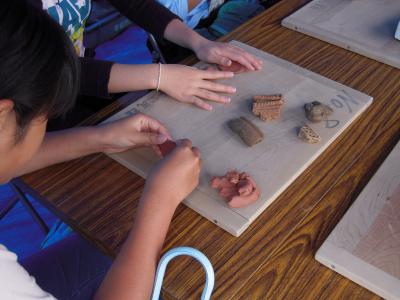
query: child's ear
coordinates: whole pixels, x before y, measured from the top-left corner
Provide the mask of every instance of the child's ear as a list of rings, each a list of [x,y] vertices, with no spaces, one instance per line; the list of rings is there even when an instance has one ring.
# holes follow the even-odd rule
[[[10,115],[13,111],[14,106],[14,102],[12,100],[8,99],[0,99],[0,131],[3,129],[6,122]]]

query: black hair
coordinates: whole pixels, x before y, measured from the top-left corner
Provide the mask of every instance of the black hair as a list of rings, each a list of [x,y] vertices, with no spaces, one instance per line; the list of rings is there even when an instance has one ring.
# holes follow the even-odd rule
[[[11,99],[14,103],[14,109],[16,113],[17,123],[23,136],[24,130],[35,117],[42,115],[52,118],[63,115],[71,109],[74,105],[78,90],[79,70],[77,59],[73,46],[63,29],[44,12],[25,0],[2,0],[0,4],[0,99]]]

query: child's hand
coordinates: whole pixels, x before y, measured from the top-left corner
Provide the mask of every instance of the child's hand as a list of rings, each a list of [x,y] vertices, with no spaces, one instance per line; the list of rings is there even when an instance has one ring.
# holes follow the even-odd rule
[[[144,195],[152,196],[149,198],[156,199],[161,203],[168,205],[172,205],[173,210],[177,207],[179,203],[185,199],[196,187],[198,185],[201,166],[200,152],[196,147],[192,147],[192,144],[190,140],[183,140],[177,141],[177,147],[154,167],[150,173],[146,181],[146,185]]]
[[[209,100],[225,104],[230,102],[230,98],[226,96],[220,95],[215,92],[224,93],[235,93],[236,89],[233,87],[216,83],[211,80],[233,77],[235,75],[231,72],[226,72],[215,70],[200,70],[189,66],[167,64],[162,66],[162,72],[160,84],[160,89],[167,94],[181,102],[193,104],[205,110],[212,110],[212,106],[206,103],[204,100]]]
[[[102,145],[103,152],[108,153],[113,153],[122,152],[132,148],[143,146],[152,146],[158,153],[159,151],[157,145],[164,143],[168,139],[172,139],[167,129],[158,121],[144,114],[137,114],[109,123],[100,125],[97,127],[98,135]]]
[[[230,66],[233,60],[234,61],[242,65],[251,71],[258,70],[262,69],[262,61],[246,51],[238,47],[225,43],[210,41],[203,38],[194,48],[197,57],[201,60],[206,62],[213,63],[223,66]]]

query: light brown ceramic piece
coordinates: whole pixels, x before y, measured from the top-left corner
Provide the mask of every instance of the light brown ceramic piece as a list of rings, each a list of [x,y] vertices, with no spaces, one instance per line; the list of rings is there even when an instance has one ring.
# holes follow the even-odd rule
[[[253,97],[253,102],[252,111],[254,115],[258,116],[261,120],[265,121],[269,121],[277,119],[280,117],[282,105],[285,104],[281,94],[277,94],[275,95],[259,95]]]
[[[263,133],[261,132],[259,128],[246,118],[245,117],[241,117],[239,118],[230,120],[228,123],[229,128],[239,136],[247,146],[252,146],[262,141],[264,137]]]
[[[234,170],[235,171],[229,171],[226,175],[212,178],[211,183],[211,187],[219,190],[219,195],[224,198],[228,201],[228,205],[233,208],[238,208],[246,206],[258,200],[260,192],[254,181],[250,176],[250,175],[244,172],[240,173]]]
[[[312,101],[314,102],[306,103],[304,106],[305,111],[307,119],[312,122],[320,122],[327,119],[333,112],[333,110],[330,106],[323,104],[318,101]]]
[[[317,143],[321,141],[321,139],[320,135],[313,130],[310,126],[306,125],[305,125],[299,129],[298,137],[305,141],[305,142],[315,144],[313,143]]]

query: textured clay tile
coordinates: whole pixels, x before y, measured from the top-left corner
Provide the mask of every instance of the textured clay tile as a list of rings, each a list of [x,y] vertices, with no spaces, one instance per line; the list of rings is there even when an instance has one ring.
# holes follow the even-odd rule
[[[252,111],[254,115],[258,116],[261,120],[265,121],[269,121],[274,120],[280,117],[281,109],[284,103],[282,96],[283,95],[278,94],[274,95],[259,95],[253,97],[253,106]]]
[[[320,135],[313,130],[310,126],[306,125],[305,125],[299,129],[298,137],[308,143],[317,143],[321,141],[321,139]]]

